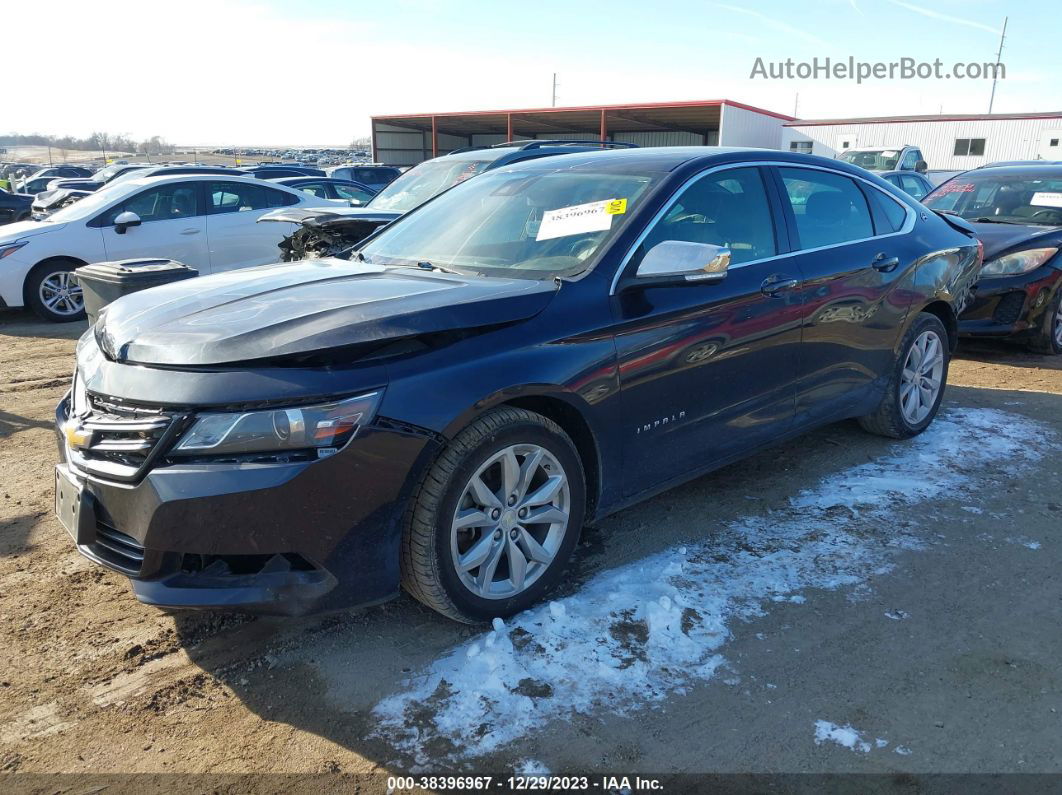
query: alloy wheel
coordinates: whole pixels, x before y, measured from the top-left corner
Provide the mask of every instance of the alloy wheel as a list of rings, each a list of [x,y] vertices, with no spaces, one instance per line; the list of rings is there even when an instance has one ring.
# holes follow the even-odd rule
[[[60,271],[48,275],[41,283],[39,289],[39,296],[44,307],[54,314],[61,316],[69,316],[78,314],[84,310],[84,302],[82,288],[76,282],[71,272],[67,271]]]
[[[944,357],[944,349],[941,339],[935,331],[927,330],[918,336],[908,352],[904,365],[899,386],[900,408],[905,420],[912,426],[917,426],[932,412],[943,385]]]
[[[1054,326],[1053,331],[1053,336],[1056,348],[1062,349],[1062,300],[1059,300],[1057,310],[1053,322]]]
[[[545,448],[532,444],[516,444],[497,452],[478,468],[464,488],[453,517],[451,528],[451,553],[458,576],[463,585],[476,596],[487,599],[509,599],[528,589],[544,574],[557,554],[568,531],[571,497],[567,475],[557,459]]]

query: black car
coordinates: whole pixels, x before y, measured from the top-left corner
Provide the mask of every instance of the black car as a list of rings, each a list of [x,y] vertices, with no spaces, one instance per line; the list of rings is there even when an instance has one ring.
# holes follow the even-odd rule
[[[30,219],[32,214],[33,196],[28,194],[12,193],[0,187],[0,225]]]
[[[887,183],[857,168],[824,158],[763,150],[678,147],[571,154],[500,168],[448,190],[367,240],[350,260],[322,259],[255,268],[170,284],[119,298],[78,342],[75,382],[56,410],[62,462],[55,468],[57,513],[83,555],[131,577],[137,598],[154,605],[298,613],[379,602],[405,588],[428,606],[459,620],[476,621],[525,609],[560,581],[583,524],[819,425],[857,416],[869,431],[897,438],[914,437],[932,422],[943,394],[959,314],[981,264],[979,246],[965,222],[936,215]]]
[[[964,173],[936,188],[923,202],[934,210],[952,212],[971,222],[984,247],[984,265],[976,288],[975,299],[960,319],[960,331],[969,336],[1007,338],[1024,343],[1036,353],[1062,354],[1062,239],[1062,165],[1021,163],[975,169]]]
[[[304,166],[266,165],[262,166],[246,167],[239,169],[247,175],[262,179],[275,179],[291,177],[309,176],[324,177],[326,172],[317,168]]]
[[[352,206],[362,206],[368,203],[376,194],[375,190],[363,184],[348,180],[323,177],[289,177],[273,180],[281,184],[289,186],[322,198],[347,202]]]
[[[306,209],[268,214],[260,220],[299,223],[303,227],[280,243],[284,261],[291,261],[306,257],[335,256],[346,257],[354,246],[373,232],[453,186],[481,173],[523,161],[556,155],[610,149],[635,148],[635,144],[594,141],[532,140],[507,142],[488,147],[472,147],[425,161],[413,167],[386,186],[371,200],[356,209]]]
[[[47,185],[47,190],[66,189],[94,191],[111,182],[133,171],[154,167],[152,163],[119,163],[107,166],[98,170],[89,178],[60,179],[52,178]]]

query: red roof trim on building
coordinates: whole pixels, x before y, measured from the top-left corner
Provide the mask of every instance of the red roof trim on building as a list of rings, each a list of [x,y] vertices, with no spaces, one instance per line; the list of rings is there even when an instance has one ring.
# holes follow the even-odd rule
[[[883,117],[852,118],[813,120],[792,120],[782,125],[789,127],[853,125],[864,124],[877,124],[911,122],[986,121],[1021,120],[1056,119],[1062,119],[1062,112],[1046,112],[1027,114],[976,114],[947,116],[933,115]]]
[[[385,121],[389,119],[403,119],[441,117],[452,117],[515,114],[605,111],[628,111],[679,108],[734,106],[756,113],[794,122],[795,117],[786,115],[727,99],[720,100],[708,100],[672,102],[638,103],[628,104],[556,107],[467,111],[430,113],[374,115],[371,119],[375,121]]]

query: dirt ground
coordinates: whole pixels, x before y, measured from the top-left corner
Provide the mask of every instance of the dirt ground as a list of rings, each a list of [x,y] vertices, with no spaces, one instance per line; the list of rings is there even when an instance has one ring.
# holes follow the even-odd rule
[[[898,552],[859,589],[809,588],[728,623],[722,668],[650,703],[605,701],[610,707],[580,709],[524,732],[487,754],[429,743],[420,752],[378,727],[380,701],[409,687],[408,678],[483,635],[483,630],[450,623],[405,597],[374,609],[313,619],[254,619],[210,613],[169,615],[136,602],[124,578],[82,559],[52,514],[53,408],[70,381],[74,343],[84,325],[52,326],[8,310],[0,321],[0,770],[16,774],[49,773],[363,773],[510,770],[531,760],[555,773],[577,769],[622,774],[640,772],[1062,772],[1062,480],[1057,453],[1047,452],[1019,473],[982,463],[965,498],[898,502],[893,519],[929,541]],[[784,513],[794,496],[825,478],[900,449],[842,422],[619,513],[585,532],[568,593],[575,595],[596,576],[687,541],[698,521],[709,515],[713,526]],[[1062,363],[1000,344],[965,344],[952,366],[946,409],[991,409],[1035,421],[1044,434],[1062,433]],[[814,737],[818,718],[867,733],[868,748]],[[431,724],[433,703],[422,703]]]

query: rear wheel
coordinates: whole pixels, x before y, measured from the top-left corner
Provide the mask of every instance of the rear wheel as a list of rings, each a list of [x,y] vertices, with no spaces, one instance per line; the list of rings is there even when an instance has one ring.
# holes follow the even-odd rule
[[[922,432],[930,425],[938,412],[945,388],[950,357],[947,332],[939,318],[929,313],[920,313],[906,333],[882,400],[874,412],[859,419],[861,426],[869,432],[894,438],[909,438]]]
[[[531,411],[507,407],[490,411],[459,434],[434,463],[421,486],[407,518],[402,549],[403,587],[424,604],[458,621],[473,622],[511,615],[532,605],[556,585],[577,542],[585,512],[585,482],[581,463],[572,441],[556,423]]]
[[[1034,352],[1048,354],[1062,354],[1062,284],[1056,290],[1055,296],[1043,319],[1042,326],[1028,344],[1029,349]]]
[[[68,322],[84,319],[86,315],[82,290],[73,277],[73,270],[81,264],[70,260],[55,260],[38,266],[27,276],[26,287],[26,295],[29,307],[41,318],[53,322]]]

